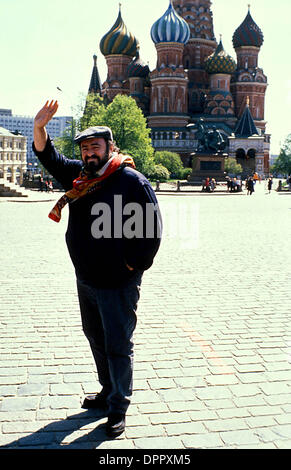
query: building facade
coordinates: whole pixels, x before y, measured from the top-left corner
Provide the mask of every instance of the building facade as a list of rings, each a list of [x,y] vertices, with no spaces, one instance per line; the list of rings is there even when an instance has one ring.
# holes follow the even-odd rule
[[[27,167],[27,138],[21,135],[14,134],[6,129],[1,127],[0,128],[0,179],[4,179],[13,183],[17,183],[22,184],[23,180],[23,176],[26,171]]]
[[[11,109],[0,109],[0,126],[2,126],[10,131],[26,137],[27,141],[27,169],[32,170],[36,169],[38,165],[38,160],[32,150],[34,117],[13,115]],[[72,126],[72,116],[62,116],[60,117],[54,117],[47,125],[47,130],[51,138],[54,139],[62,136],[67,128]]]
[[[265,108],[265,97],[267,86],[267,78],[259,64],[259,53],[264,41],[263,33],[251,16],[250,7],[244,20],[234,32],[233,41],[236,58],[231,57],[224,49],[221,37],[217,43],[214,32],[213,17],[210,0],[170,0],[168,9],[151,27],[151,36],[156,48],[157,60],[155,69],[150,71],[148,66],[141,60],[139,42],[126,26],[119,9],[118,18],[109,32],[105,34],[100,43],[100,51],[106,58],[108,73],[105,82],[94,91],[110,102],[118,94],[125,94],[134,98],[146,116],[151,132],[152,143],[156,150],[171,150],[179,153],[186,167],[191,160],[191,154],[197,149],[197,140],[194,126],[188,126],[196,123],[202,118],[207,127],[217,129],[227,142],[226,152],[237,159],[247,172],[253,170],[261,174],[269,172],[270,135],[266,131]],[[249,126],[242,124],[247,115]]]

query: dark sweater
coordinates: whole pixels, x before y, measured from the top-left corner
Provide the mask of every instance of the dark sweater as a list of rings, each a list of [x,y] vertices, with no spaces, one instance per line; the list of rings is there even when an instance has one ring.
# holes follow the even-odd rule
[[[121,286],[131,278],[137,270],[142,271],[149,269],[159,248],[162,223],[155,194],[148,180],[139,172],[129,167],[117,171],[107,178],[101,188],[69,204],[69,217],[66,235],[66,243],[78,278],[100,288]],[[68,159],[58,153],[49,137],[44,152],[37,152],[33,143],[33,149],[39,160],[46,169],[63,187],[66,192],[73,187],[73,180],[79,176],[82,166],[82,161]],[[138,203],[143,211],[127,206],[124,214],[124,207],[130,203]],[[143,222],[132,226],[133,216],[137,222],[137,215],[143,214],[138,220]],[[126,264],[134,268],[134,272],[129,270]]]

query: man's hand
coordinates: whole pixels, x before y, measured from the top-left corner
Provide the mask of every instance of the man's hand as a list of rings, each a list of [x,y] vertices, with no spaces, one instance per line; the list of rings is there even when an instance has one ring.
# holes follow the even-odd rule
[[[51,102],[47,101],[43,107],[37,114],[35,117],[34,122],[34,126],[38,128],[44,128],[47,124],[53,117],[57,111],[58,109],[58,102],[53,100]]]
[[[40,152],[44,150],[47,140],[47,133],[45,127],[48,123],[53,117],[57,111],[58,107],[58,102],[53,100],[51,102],[47,101],[41,110],[36,114],[34,121],[34,143],[36,150]]]

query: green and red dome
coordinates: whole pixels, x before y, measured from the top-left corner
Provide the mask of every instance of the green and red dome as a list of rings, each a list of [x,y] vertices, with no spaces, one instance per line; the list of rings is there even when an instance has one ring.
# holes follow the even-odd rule
[[[237,48],[245,46],[251,46],[260,48],[262,46],[264,39],[263,33],[259,27],[255,22],[252,17],[250,13],[250,8],[245,19],[242,24],[238,27],[233,36],[233,44],[234,48]]]
[[[231,56],[227,54],[223,47],[221,39],[218,46],[214,53],[213,53],[206,59],[205,64],[205,70],[210,74],[216,74],[220,73],[225,74],[233,74],[236,69],[237,65],[235,61]]]

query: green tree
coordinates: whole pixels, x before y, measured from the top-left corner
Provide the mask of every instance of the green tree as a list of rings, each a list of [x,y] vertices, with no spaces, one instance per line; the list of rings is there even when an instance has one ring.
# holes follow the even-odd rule
[[[225,159],[225,169],[226,173],[231,174],[237,175],[241,174],[243,170],[241,165],[237,163],[236,159],[231,157],[229,157]]]
[[[285,175],[290,175],[291,173],[291,134],[289,134],[286,139],[283,145],[279,155],[271,169],[272,172]]]
[[[84,130],[93,125],[104,125],[104,121],[106,112],[106,106],[104,100],[98,95],[94,93],[90,93],[86,98],[84,109],[78,122],[79,130]],[[94,124],[91,123],[94,122]]]
[[[148,175],[147,173],[148,178],[152,181],[157,181],[164,182],[170,178],[170,173],[167,168],[160,164],[153,164],[148,170]]]
[[[179,154],[174,152],[166,151],[157,151],[154,155],[155,164],[159,164],[165,167],[169,171],[171,178],[177,178],[182,179],[187,178],[188,175],[192,173],[192,169],[188,168],[184,168]]]
[[[62,154],[69,158],[73,159],[77,158],[81,158],[79,146],[74,144],[74,138],[76,131],[79,127],[79,122],[74,119],[72,121],[68,122],[68,126],[65,130],[63,136],[56,139],[54,142],[58,151]]]
[[[111,103],[107,106],[102,103],[97,104],[95,108],[95,112],[91,111],[92,115],[86,123],[86,127],[90,126],[101,125],[109,126],[112,130],[117,147],[124,153],[130,154],[134,159],[137,169],[146,174],[148,170],[153,164],[153,156],[154,150],[151,144],[151,140],[149,136],[151,130],[147,128],[147,122],[141,110],[137,105],[135,100],[130,97],[123,95],[117,95]]]

